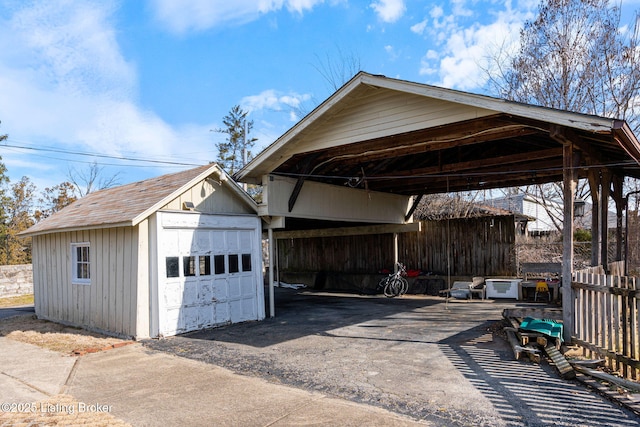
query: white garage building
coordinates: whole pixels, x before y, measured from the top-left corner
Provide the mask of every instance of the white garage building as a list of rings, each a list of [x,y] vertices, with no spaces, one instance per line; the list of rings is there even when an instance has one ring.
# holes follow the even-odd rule
[[[90,194],[30,228],[23,234],[33,236],[33,255],[35,306],[37,317],[114,335],[137,338],[166,336],[218,325],[265,318],[261,244],[261,225],[255,202],[218,165],[213,164]]]

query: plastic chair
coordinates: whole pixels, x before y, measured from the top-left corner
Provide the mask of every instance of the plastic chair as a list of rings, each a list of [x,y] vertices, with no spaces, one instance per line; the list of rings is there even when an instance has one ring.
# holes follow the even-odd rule
[[[546,293],[548,296],[548,300],[551,301],[551,295],[547,283],[543,281],[541,281],[536,283],[536,287],[534,297],[534,302],[537,301],[538,294],[541,294]]]

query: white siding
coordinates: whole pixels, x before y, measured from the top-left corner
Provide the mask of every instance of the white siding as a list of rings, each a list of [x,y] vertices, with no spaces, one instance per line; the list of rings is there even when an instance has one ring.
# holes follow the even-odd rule
[[[137,229],[129,227],[48,234],[34,237],[33,244],[34,286],[36,313],[39,317],[60,322],[84,327],[91,330],[104,331],[123,336],[136,336],[137,299],[136,294],[138,275],[138,242]],[[90,245],[91,285],[79,285],[71,284],[71,246],[72,242],[88,242]]]
[[[356,218],[360,221],[401,224],[405,222],[405,216],[410,208],[412,197],[336,186],[309,181],[304,182],[292,212],[288,211],[289,198],[293,191],[296,180],[277,176],[269,176],[263,186],[263,197],[267,202],[269,215],[344,221],[352,221]]]
[[[339,112],[326,120],[321,120],[313,124],[311,129],[307,129],[300,143],[285,150],[287,155],[338,146],[385,136],[439,126],[494,114],[494,111],[400,92],[369,89],[366,94],[360,95]]]
[[[188,201],[193,202],[195,206],[195,211],[202,213],[217,214],[255,214],[246,203],[224,185],[219,184],[214,180],[204,180],[185,192],[162,208],[162,210],[182,210],[183,202]]]

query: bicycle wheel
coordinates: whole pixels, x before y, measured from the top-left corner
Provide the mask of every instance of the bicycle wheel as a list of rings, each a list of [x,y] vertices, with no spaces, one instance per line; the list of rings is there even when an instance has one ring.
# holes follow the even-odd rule
[[[390,277],[388,276],[381,279],[377,287],[378,294],[379,293],[384,293],[386,297],[386,295],[385,290],[388,284]]]
[[[409,285],[407,280],[403,277],[400,277],[399,280],[401,283],[399,295],[405,295],[408,290]]]
[[[397,296],[397,292],[396,279],[395,277],[390,277],[387,281],[387,282],[384,288],[384,295],[389,298],[391,298]]]
[[[385,295],[388,297],[394,297],[399,296],[403,286],[401,281],[400,278],[396,277],[392,277],[389,281],[389,282],[385,288]]]

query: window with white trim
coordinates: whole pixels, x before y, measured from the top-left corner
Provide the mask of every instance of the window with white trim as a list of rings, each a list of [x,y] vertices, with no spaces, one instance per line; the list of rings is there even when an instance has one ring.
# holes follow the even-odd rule
[[[71,243],[72,259],[72,284],[80,284],[87,285],[91,284],[90,267],[90,247],[89,243]]]

